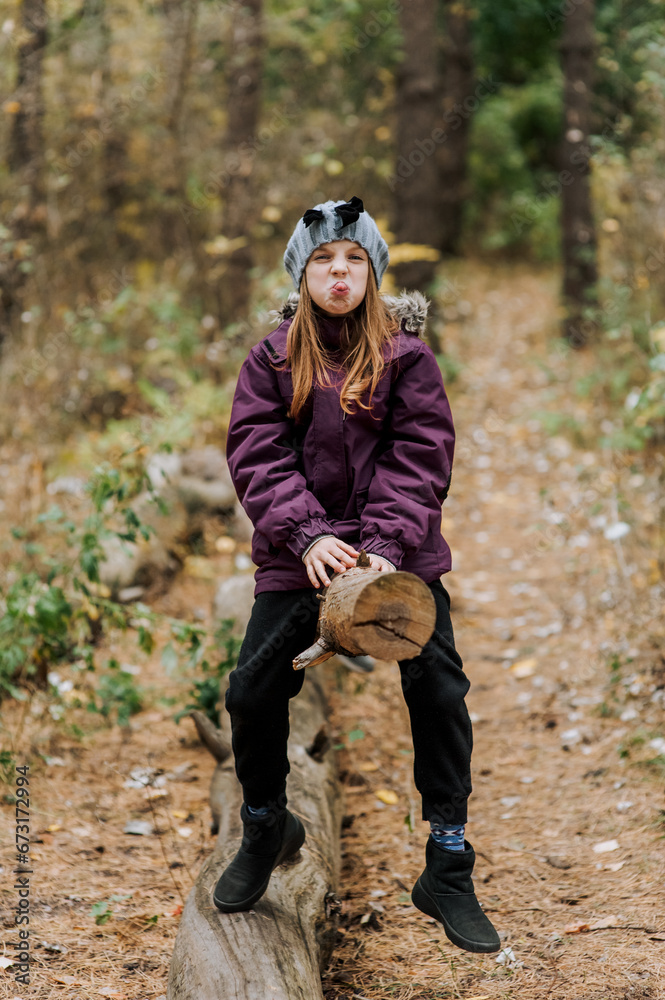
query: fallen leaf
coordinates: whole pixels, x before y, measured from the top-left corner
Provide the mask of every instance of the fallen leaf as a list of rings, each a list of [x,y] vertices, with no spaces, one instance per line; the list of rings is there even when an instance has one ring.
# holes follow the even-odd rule
[[[13,960],[4,956],[0,956],[0,968],[6,969],[7,968],[14,964]]]
[[[65,954],[67,954],[68,950],[64,945],[57,943],[50,943],[46,941],[41,941],[41,947],[50,952]]]
[[[377,763],[369,761],[359,763],[358,768],[359,770],[365,772],[373,772],[378,770],[379,766]]]
[[[597,930],[610,928],[618,926],[620,919],[617,915],[613,915],[603,918],[591,925],[590,924],[589,930]]]
[[[74,976],[63,975],[61,976],[56,976],[52,977],[52,981],[58,984],[69,986],[83,986],[84,984]]]
[[[510,672],[518,679],[529,677],[535,673],[538,663],[536,658],[532,657],[515,661],[510,668]]]
[[[593,852],[598,854],[611,852],[620,848],[620,843],[616,840],[608,840],[593,845]]]
[[[397,795],[394,791],[387,789],[378,789],[375,794],[379,800],[388,805],[394,805],[398,803],[399,799]]]
[[[182,914],[183,910],[183,906],[182,904],[178,904],[175,908],[175,909],[170,912],[170,916],[178,916]]]
[[[53,833],[61,830],[61,825],[56,823],[48,826],[46,829],[48,832]]]
[[[220,536],[215,541],[215,548],[217,552],[224,553],[230,553],[234,552],[236,545],[235,540],[227,536]]]
[[[178,835],[183,838],[186,839],[192,835],[193,831],[191,827],[181,827],[177,829]]]
[[[620,918],[616,915],[612,915],[601,919],[592,924],[585,922],[581,922],[573,924],[567,924],[564,928],[564,933],[569,934],[581,933],[598,930],[612,928],[619,926]]]
[[[603,870],[615,872],[621,870],[625,863],[624,861],[615,863],[607,864],[603,866]]]
[[[545,859],[548,864],[553,867],[560,870],[568,870],[573,867],[573,863],[564,857],[558,856],[547,856]]]
[[[129,820],[125,826],[123,832],[129,834],[143,836],[150,836],[154,831],[153,825],[149,821],[141,820]]]
[[[168,789],[164,788],[159,788],[147,787],[144,792],[144,797],[149,800],[161,799],[167,797],[169,793]]]
[[[186,819],[189,814],[187,811],[181,810],[173,810],[171,815],[175,818],[180,819]]]
[[[185,575],[195,578],[202,579],[213,579],[217,576],[217,571],[215,567],[206,557],[202,556],[189,555],[185,557],[183,570]]]

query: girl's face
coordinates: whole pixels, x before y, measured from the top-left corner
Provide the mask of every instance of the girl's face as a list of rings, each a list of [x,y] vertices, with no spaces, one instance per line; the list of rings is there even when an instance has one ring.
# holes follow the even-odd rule
[[[327,316],[342,316],[348,314],[360,305],[366,294],[370,263],[367,252],[356,242],[348,240],[342,240],[320,245],[312,254],[305,268],[307,286],[313,301]]]

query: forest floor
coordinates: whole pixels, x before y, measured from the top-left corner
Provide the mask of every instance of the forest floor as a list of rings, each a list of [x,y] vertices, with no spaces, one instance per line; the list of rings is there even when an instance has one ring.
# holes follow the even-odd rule
[[[453,550],[453,571],[442,579],[451,596],[456,642],[472,685],[467,701],[474,722],[473,791],[467,834],[477,853],[476,892],[503,937],[501,955],[473,956],[450,945],[439,926],[411,906],[410,890],[423,865],[427,829],[413,782],[409,723],[395,665],[381,662],[367,677],[339,670],[332,699],[332,720],[345,796],[340,940],[323,982],[326,1000],[434,1000],[640,1000],[665,996],[664,730],[665,643],[658,459],[612,454],[597,443],[605,415],[575,391],[576,380],[592,372],[592,354],[561,351],[555,338],[557,280],[551,272],[464,264],[454,278],[462,308],[449,315],[445,348],[461,367],[449,389],[458,439],[451,493],[444,507],[443,530]],[[157,653],[147,657],[120,634],[105,638],[105,654],[136,665],[146,707],[123,729],[71,708],[60,721],[51,718],[46,697],[3,705],[2,746],[31,764],[31,985],[15,985],[13,966],[0,969],[0,994],[9,998],[155,1000],[165,995],[169,962],[182,904],[210,849],[208,783],[215,763],[197,741],[189,719],[173,724],[174,707],[183,704],[190,681],[177,673],[165,675]],[[233,555],[213,552],[209,572],[180,577],[152,606],[171,615],[208,621],[217,581],[233,571]],[[16,938],[13,835],[14,808],[1,805],[4,955],[11,959]],[[130,773],[152,767],[162,778],[149,800]],[[154,833],[141,837],[124,832],[128,820],[146,820]]]

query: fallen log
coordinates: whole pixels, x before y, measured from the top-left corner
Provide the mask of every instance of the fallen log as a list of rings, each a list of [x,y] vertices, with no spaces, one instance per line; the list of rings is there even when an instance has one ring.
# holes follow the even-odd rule
[[[436,620],[436,605],[429,587],[416,575],[402,571],[390,572],[372,570],[366,553],[362,549],[355,566],[334,576],[324,595],[320,595],[321,605],[316,641],[292,661],[295,670],[320,663],[336,653],[352,656],[364,654],[383,660],[396,660],[412,658],[419,654],[434,632]]]
[[[302,819],[308,836],[297,858],[274,871],[266,893],[249,912],[223,914],[212,903],[212,892],[219,876],[237,850],[242,833],[239,811],[242,797],[231,757],[217,764],[211,787],[211,809],[219,818],[219,832],[212,855],[204,865],[186,901],[176,939],[169,973],[167,1000],[323,1000],[320,975],[329,960],[334,945],[339,909],[336,893],[339,879],[342,802],[334,757],[327,732],[327,704],[320,674],[308,677],[301,693],[291,702],[290,771],[288,782],[289,808]],[[224,743],[207,736],[207,744],[215,756]]]

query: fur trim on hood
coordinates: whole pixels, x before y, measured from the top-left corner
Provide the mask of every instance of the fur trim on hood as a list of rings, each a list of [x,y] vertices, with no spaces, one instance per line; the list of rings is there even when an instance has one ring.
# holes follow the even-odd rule
[[[424,332],[430,302],[419,291],[403,292],[397,296],[380,295],[381,299],[387,306],[395,320],[399,322],[409,332],[420,336]],[[281,322],[294,316],[299,302],[299,293],[294,291],[290,293],[280,309],[271,311],[269,315],[272,320]]]

